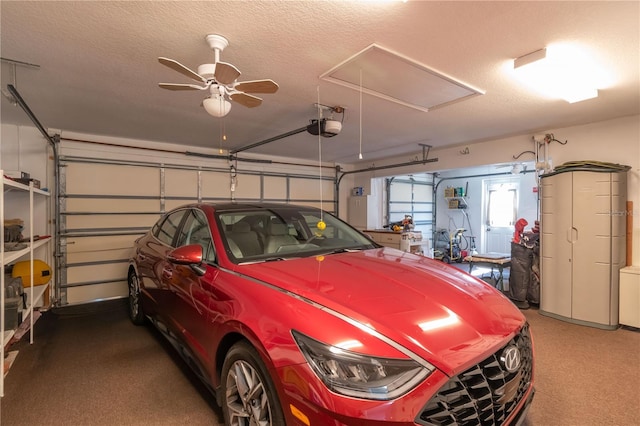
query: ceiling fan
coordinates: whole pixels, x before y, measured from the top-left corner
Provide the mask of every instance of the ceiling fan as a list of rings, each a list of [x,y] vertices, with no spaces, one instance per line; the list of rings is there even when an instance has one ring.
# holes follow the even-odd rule
[[[161,88],[174,91],[189,90],[209,90],[210,94],[202,103],[206,111],[214,117],[223,117],[231,110],[230,100],[249,108],[260,106],[263,100],[251,93],[266,94],[275,93],[279,87],[273,80],[269,79],[246,81],[237,81],[241,73],[234,65],[220,61],[220,54],[229,44],[228,40],[222,36],[214,34],[206,35],[206,41],[214,52],[214,63],[199,65],[197,73],[173,59],[159,56],[158,61],[162,64],[200,83],[196,84],[158,83]]]

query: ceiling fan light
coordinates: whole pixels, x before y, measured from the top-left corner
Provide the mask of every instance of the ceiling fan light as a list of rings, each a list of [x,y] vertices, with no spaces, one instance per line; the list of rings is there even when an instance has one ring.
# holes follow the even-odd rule
[[[212,94],[212,96],[203,100],[203,105],[208,114],[218,118],[226,116],[229,112],[231,108],[231,103],[225,99],[220,95]]]

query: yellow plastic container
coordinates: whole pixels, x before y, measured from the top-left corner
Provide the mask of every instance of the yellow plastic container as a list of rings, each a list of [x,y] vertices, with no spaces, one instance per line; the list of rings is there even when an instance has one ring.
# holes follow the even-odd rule
[[[34,281],[32,285],[36,286],[46,284],[50,281],[52,276],[51,271],[51,267],[42,260],[34,259],[33,264]],[[12,277],[22,277],[22,282],[24,287],[31,287],[31,270],[30,261],[21,261],[14,264],[12,272]]]

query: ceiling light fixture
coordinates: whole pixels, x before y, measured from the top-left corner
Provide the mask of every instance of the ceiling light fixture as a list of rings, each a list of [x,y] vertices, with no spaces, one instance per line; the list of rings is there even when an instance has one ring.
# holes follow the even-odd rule
[[[551,97],[563,99],[570,103],[574,103],[593,98],[598,97],[598,89],[599,69],[588,56],[573,46],[563,45],[553,45],[517,58],[513,62],[513,68],[517,76],[525,83],[539,91]]]
[[[205,109],[208,113],[214,117],[220,118],[226,116],[230,111],[231,107],[231,103],[225,99],[223,95],[216,93],[212,93],[211,97],[207,98],[203,100],[203,105]]]

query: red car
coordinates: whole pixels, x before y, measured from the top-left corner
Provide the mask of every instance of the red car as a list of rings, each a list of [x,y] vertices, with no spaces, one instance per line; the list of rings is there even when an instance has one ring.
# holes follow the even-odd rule
[[[131,320],[138,325],[150,320],[168,339],[215,395],[228,425],[497,425],[522,423],[533,397],[533,346],[529,327],[522,313],[496,289],[458,269],[429,258],[381,246],[331,214],[312,207],[272,204],[197,204],[180,207],[164,215],[147,234],[137,240],[128,273]]]

